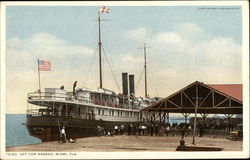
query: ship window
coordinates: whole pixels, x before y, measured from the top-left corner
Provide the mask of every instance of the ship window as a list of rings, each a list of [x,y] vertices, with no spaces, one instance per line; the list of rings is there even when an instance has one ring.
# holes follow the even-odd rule
[[[120,113],[118,110],[118,117]]]
[[[129,116],[129,112],[125,112],[125,116]]]
[[[121,112],[121,117],[122,115],[122,110]]]
[[[98,109],[98,113],[100,116],[100,109]]]
[[[112,110],[112,116],[114,116],[114,110]]]
[[[132,113],[134,112],[130,112],[130,116],[132,117]]]
[[[102,110],[102,115],[104,115],[104,110]]]
[[[109,115],[111,115],[111,110],[109,110]]]

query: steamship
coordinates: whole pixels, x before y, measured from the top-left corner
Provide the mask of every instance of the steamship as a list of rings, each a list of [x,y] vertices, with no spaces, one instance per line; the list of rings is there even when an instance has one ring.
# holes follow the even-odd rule
[[[149,99],[146,95],[145,98],[139,97],[135,97],[134,75],[126,73],[122,73],[122,84],[123,92],[122,94],[118,94],[108,89],[103,88],[102,83],[102,67],[101,52],[102,45],[100,35],[100,11],[98,11],[99,41],[98,43],[99,47],[99,58],[100,80],[100,85],[97,90],[93,90],[86,88],[77,88],[76,85],[77,81],[74,83],[72,91],[68,91],[64,90],[64,87],[56,88],[45,88],[43,93],[40,89],[36,92],[28,93],[28,98],[27,100],[28,104],[26,126],[31,136],[37,137],[43,141],[49,141],[58,140],[60,137],[60,130],[65,127],[67,137],[72,139],[90,136],[96,136],[106,134],[112,131],[115,125],[121,126],[127,126],[130,124],[138,125],[142,120],[142,116],[140,110],[149,105],[157,100],[156,98]],[[145,64],[145,72],[146,70],[146,62]]]
[[[45,92],[28,93],[28,109],[26,125],[29,131],[30,135],[34,136],[44,141],[59,140],[60,128],[65,127],[67,137],[72,139],[89,136],[98,136],[112,131],[115,125],[121,126],[119,125],[127,126],[131,123],[137,126],[141,119],[140,110],[154,101],[152,99],[136,97],[134,95],[134,75],[128,75],[128,73],[122,73],[123,90],[123,94],[117,94],[113,91],[99,87],[97,91],[84,88],[77,89],[72,92],[68,92],[61,88],[45,88]]]

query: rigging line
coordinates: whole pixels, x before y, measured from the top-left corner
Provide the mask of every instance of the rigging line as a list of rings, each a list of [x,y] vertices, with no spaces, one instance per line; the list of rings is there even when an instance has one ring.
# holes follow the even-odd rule
[[[152,89],[150,90],[154,91],[158,96],[158,88],[156,82],[155,84],[155,79],[153,78],[154,76],[153,75],[154,71],[153,73],[150,67],[146,68],[148,69],[148,73],[149,79],[151,85],[148,86]],[[148,61],[148,64],[150,64],[150,61]],[[152,66],[151,64],[150,66]]]
[[[110,50],[109,43],[110,42],[106,40],[106,36],[104,32],[102,36],[104,42],[102,42],[108,45],[104,45],[108,47],[105,47],[105,48],[107,51],[107,53],[112,53]],[[119,73],[121,73],[123,72],[119,69],[121,68],[116,67],[116,71],[117,69]],[[111,66],[113,66],[114,66],[112,62],[112,58],[111,60],[111,64],[110,62]],[[120,58],[115,59],[118,60],[120,60]],[[101,46],[103,47],[103,45]],[[114,50],[113,48],[112,50]],[[104,50],[105,49],[103,49],[103,50]],[[120,54],[119,53],[119,55],[120,55]],[[115,67],[113,67],[113,68],[114,68]]]
[[[95,59],[98,47],[98,45],[97,45],[94,55],[92,58],[92,59],[88,68],[87,73],[83,82],[83,87],[86,83],[87,79],[89,75],[90,70],[91,70],[94,59]]]
[[[137,91],[140,91],[138,92],[142,95],[144,95],[144,94],[142,90],[138,88]]]
[[[136,61],[135,65],[134,66],[134,72],[136,72],[136,75],[141,75],[139,76],[141,77],[143,73],[142,72],[144,72],[144,66],[141,72],[141,69],[140,70],[141,66],[143,66],[145,65],[140,62],[141,61]],[[139,80],[140,78],[138,79],[137,83],[136,87],[137,86],[138,89],[138,86],[141,80]]]
[[[159,96],[159,92],[158,87],[159,86],[157,82],[156,83],[155,79],[152,79],[154,86],[155,86],[156,96]]]
[[[102,47],[104,55],[105,55],[105,57],[107,60],[108,65],[111,71],[113,77],[120,93],[121,90],[118,83],[117,79],[116,79],[113,71],[110,63],[109,62],[108,58],[105,51],[103,47]]]
[[[80,62],[82,62],[81,64],[86,64],[87,61],[87,58],[84,58],[84,55],[81,54],[81,56],[83,56],[83,57],[79,58],[78,60],[79,60]],[[86,67],[83,66],[83,65],[80,65],[80,69],[79,70],[83,70],[83,67],[85,69]],[[80,78],[81,78],[81,82],[83,81],[84,77],[81,76]],[[86,72],[84,71],[84,72]],[[68,79],[69,80],[69,79]],[[71,81],[71,80],[70,81]],[[71,82],[70,83],[71,83]]]
[[[155,97],[157,93],[155,92],[157,92],[155,84],[152,78],[151,79],[151,74],[149,77],[150,82],[149,80],[150,83],[149,88],[150,88],[153,93],[154,91]]]
[[[143,73],[144,73],[144,66],[142,70],[142,71],[136,85],[136,89],[138,89],[140,81],[141,81]]]
[[[155,91],[158,96],[158,87],[157,83],[156,83],[154,78],[152,77],[155,77],[151,74],[155,72],[151,72],[151,69],[148,69],[149,75],[150,78],[149,78],[152,85],[152,87],[150,84],[150,88]]]
[[[157,79],[153,78],[152,79],[153,83],[154,83],[157,96],[159,96],[159,82],[155,80]],[[152,72],[150,73],[154,73],[156,72]],[[156,76],[151,76],[154,77]]]
[[[111,71],[113,77],[117,86],[117,88],[119,91],[120,93],[121,90],[118,83],[117,79],[115,77],[114,73],[112,69],[112,67],[109,61],[106,53],[103,47],[102,47],[105,57],[107,60],[108,65]]]

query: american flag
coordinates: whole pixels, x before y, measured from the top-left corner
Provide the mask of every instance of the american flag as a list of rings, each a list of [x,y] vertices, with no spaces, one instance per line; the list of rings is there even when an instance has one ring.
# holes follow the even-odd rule
[[[38,61],[38,67],[39,71],[50,71],[51,69],[51,63],[49,61],[39,60]]]
[[[101,8],[100,8],[99,12],[102,13],[110,13],[110,9],[104,6]]]

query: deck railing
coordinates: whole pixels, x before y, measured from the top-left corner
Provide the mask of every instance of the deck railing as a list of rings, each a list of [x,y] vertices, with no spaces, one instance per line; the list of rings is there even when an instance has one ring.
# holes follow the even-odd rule
[[[137,116],[130,116],[122,115],[124,116],[110,115],[95,114],[91,113],[70,113],[62,112],[59,114],[58,112],[54,112],[50,109],[28,109],[27,112],[27,116],[34,117],[57,117],[68,118],[85,119],[106,120],[104,121],[135,121],[139,119]],[[44,111],[41,111],[42,110]]]
[[[57,100],[78,101],[91,102],[89,98],[88,97],[78,96],[74,96],[70,94],[61,93],[47,92],[35,92],[31,93],[28,93],[28,99],[33,100]]]
[[[88,104],[90,103],[98,105],[107,106],[117,108],[125,108],[127,109],[132,107],[124,104],[122,104],[114,103],[101,100],[92,100],[88,97],[78,96],[74,96],[70,94],[61,93],[47,92],[35,92],[31,93],[28,93],[28,100],[56,100],[67,101],[78,102]],[[133,105],[133,109],[138,109],[140,106]]]

